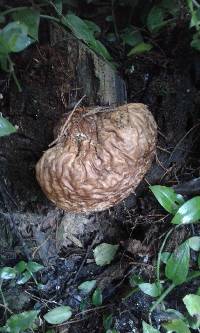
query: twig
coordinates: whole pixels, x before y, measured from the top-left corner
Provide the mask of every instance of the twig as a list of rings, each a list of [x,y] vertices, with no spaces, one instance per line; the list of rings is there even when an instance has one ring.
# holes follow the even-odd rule
[[[84,96],[82,96],[80,100],[76,103],[72,111],[62,127],[60,133],[56,139],[51,143],[49,144],[49,148],[50,147],[55,144],[59,141],[60,141],[63,136],[64,135],[65,135],[68,128],[68,125],[74,113],[82,101],[86,96],[85,94]]]

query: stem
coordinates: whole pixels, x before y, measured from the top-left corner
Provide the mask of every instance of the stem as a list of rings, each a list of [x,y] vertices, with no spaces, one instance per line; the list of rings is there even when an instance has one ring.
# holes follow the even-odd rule
[[[114,28],[115,34],[117,39],[119,40],[119,35],[117,27],[115,13],[114,8],[114,4],[115,0],[112,0],[112,15]]]
[[[28,8],[30,7],[17,7],[15,8],[11,8],[7,10],[6,10],[3,12],[1,12],[1,16],[4,16],[9,14],[13,12],[20,11]]]
[[[16,76],[13,63],[9,55],[7,57],[9,64],[9,70],[12,76],[17,87],[19,92],[22,92],[22,89],[20,84]]]
[[[157,265],[156,269],[156,273],[157,281],[160,289],[160,268],[161,258],[162,252],[166,243],[166,242],[168,239],[170,235],[174,230],[174,228],[171,228],[166,235],[163,242],[158,254]]]
[[[149,321],[151,324],[151,314],[154,310],[166,297],[176,286],[176,285],[172,283],[163,293],[153,305],[150,309],[149,316]]]
[[[41,18],[52,20],[56,22],[60,22],[61,21],[57,18],[52,16],[46,15],[40,15]]]

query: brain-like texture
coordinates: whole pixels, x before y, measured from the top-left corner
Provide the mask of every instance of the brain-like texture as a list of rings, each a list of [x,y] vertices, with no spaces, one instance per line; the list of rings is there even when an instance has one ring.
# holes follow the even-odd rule
[[[56,145],[45,152],[37,164],[36,169],[36,173],[37,179],[46,196],[59,207],[70,212],[92,212],[106,209],[116,204],[129,195],[138,185],[149,168],[155,153],[156,147],[157,128],[153,117],[144,104],[128,104],[112,109],[101,110],[88,108],[80,108],[75,111],[69,120],[67,127],[67,133],[59,139]],[[57,136],[62,132],[57,128]],[[60,126],[63,127],[63,119]]]

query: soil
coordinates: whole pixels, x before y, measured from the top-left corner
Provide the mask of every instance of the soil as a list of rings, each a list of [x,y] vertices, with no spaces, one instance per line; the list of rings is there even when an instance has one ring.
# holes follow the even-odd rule
[[[200,157],[199,153],[200,99],[200,55],[191,50],[189,43],[190,37],[185,27],[179,27],[173,34],[169,31],[156,50],[137,57],[125,64],[125,69],[122,74],[127,86],[128,102],[141,102],[147,104],[154,115],[159,128],[157,155],[150,171],[136,192],[117,206],[107,211],[84,217],[73,214],[69,215],[53,206],[45,197],[35,179],[35,165],[43,152],[53,140],[53,127],[61,115],[68,110],[69,99],[60,88],[68,89],[70,70],[66,73],[62,69],[63,50],[44,42],[39,45],[35,45],[15,57],[17,72],[24,93],[19,93],[13,83],[2,72],[0,77],[1,111],[11,122],[19,127],[19,131],[15,134],[0,139],[0,244],[0,266],[13,266],[20,260],[34,260],[46,266],[37,276],[37,280],[44,286],[39,291],[33,280],[19,287],[12,281],[3,283],[4,296],[9,308],[16,313],[32,309],[41,309],[41,315],[57,304],[67,304],[73,308],[73,317],[68,323],[56,328],[55,332],[104,333],[103,316],[113,313],[113,325],[120,333],[141,332],[141,320],[148,320],[148,312],[153,299],[139,291],[130,294],[129,276],[134,273],[143,277],[145,281],[150,281],[155,275],[154,266],[157,252],[162,242],[164,234],[168,231],[170,218],[160,207],[148,189],[148,184],[162,184],[177,187],[181,193],[183,183],[199,177]],[[98,243],[106,242],[120,245],[116,259],[108,266],[100,267],[95,264],[93,257],[93,250]],[[90,304],[90,300],[77,289],[79,283],[96,278],[98,286],[103,290],[103,305],[95,308]],[[183,306],[180,295],[195,291],[199,285],[200,280],[195,280],[194,284],[178,288],[165,301],[166,307],[182,310]],[[199,234],[200,228],[196,225],[183,227],[179,233],[174,232],[168,245],[168,250],[172,249],[187,237]],[[161,309],[153,313],[153,321],[158,327],[165,314]],[[4,324],[6,319],[4,309],[0,308],[0,325]],[[184,193],[186,198],[191,198],[190,186]],[[80,96],[77,89],[73,92],[79,100]],[[88,104],[97,103],[87,99]],[[47,40],[47,35],[43,35],[43,41]],[[44,332],[44,326],[38,330]],[[200,192],[197,186],[196,195]]]

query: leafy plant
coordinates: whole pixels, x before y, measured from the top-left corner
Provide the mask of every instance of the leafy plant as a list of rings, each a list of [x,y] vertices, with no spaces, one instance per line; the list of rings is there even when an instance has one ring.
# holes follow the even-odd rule
[[[174,215],[171,221],[172,225],[176,225],[167,233],[158,254],[156,274],[157,278],[155,282],[151,283],[146,283],[135,280],[139,288],[145,293],[157,299],[152,306],[150,310],[149,320],[149,324],[143,322],[143,333],[158,333],[160,332],[151,325],[151,314],[158,305],[163,302],[167,295],[175,288],[183,283],[187,283],[200,276],[200,270],[194,271],[190,271],[190,251],[192,250],[198,252],[200,251],[200,236],[195,236],[186,240],[181,244],[177,246],[175,250],[171,253],[167,252],[163,252],[164,247],[172,232],[181,225],[194,223],[198,223],[200,219],[200,197],[198,196],[191,199],[185,202],[184,198],[176,193],[172,188],[165,187],[165,186],[156,185],[150,187],[150,189],[164,209]],[[197,316],[196,320],[190,321],[184,316],[174,311],[176,318],[162,325],[167,332],[187,333],[191,332],[189,328],[200,328],[200,322],[199,318],[200,310],[200,296],[196,294],[189,294],[184,297],[183,301],[190,316]],[[164,277],[161,282],[160,275],[161,263],[165,264]]]

